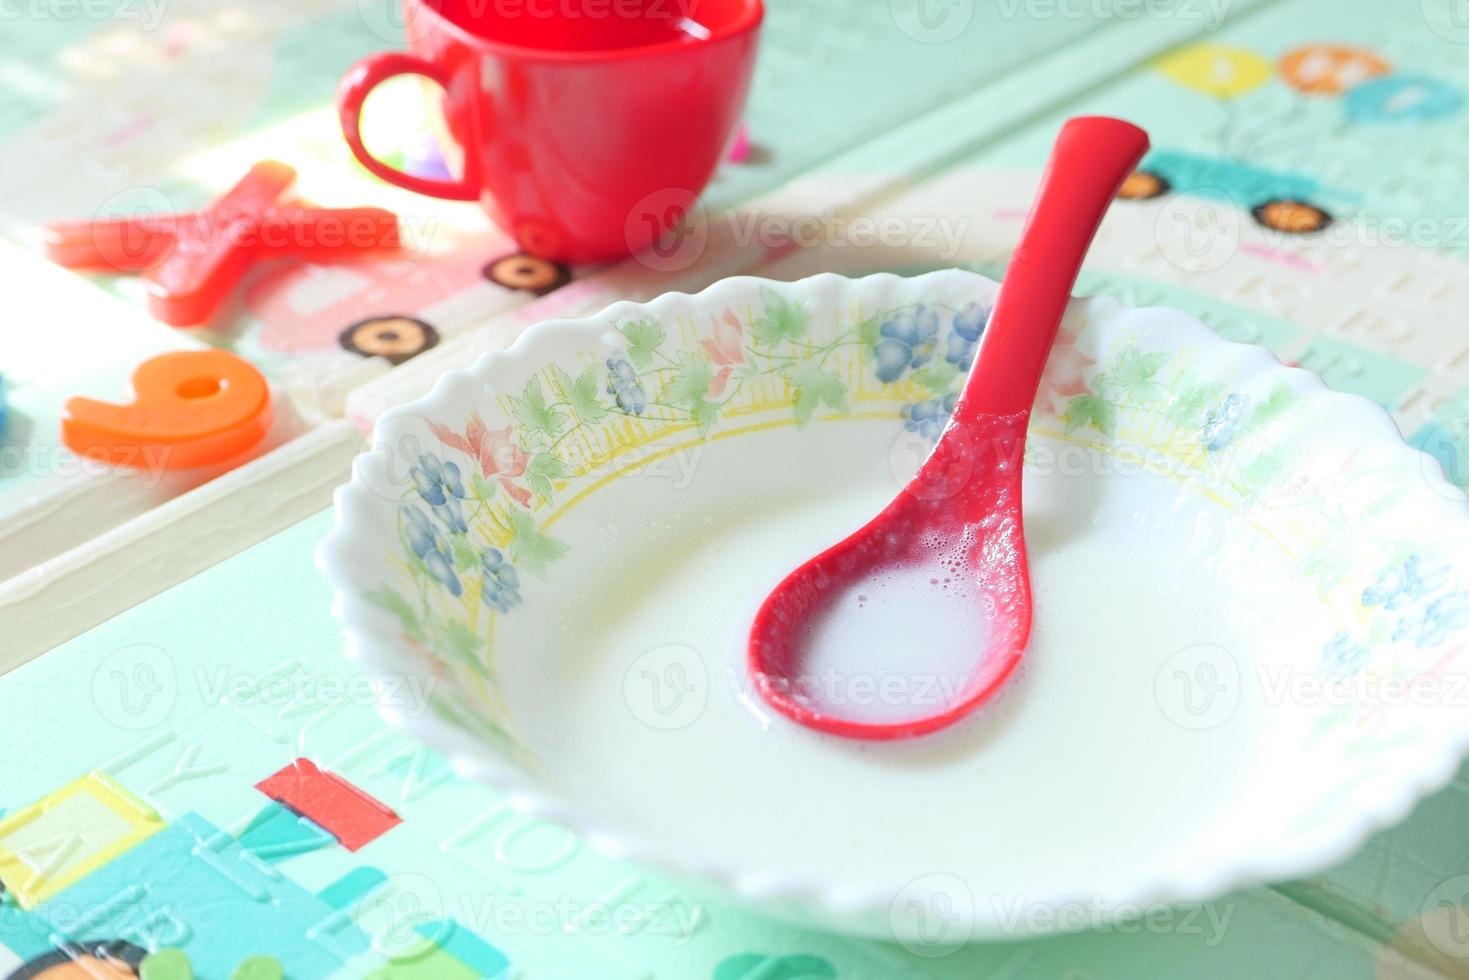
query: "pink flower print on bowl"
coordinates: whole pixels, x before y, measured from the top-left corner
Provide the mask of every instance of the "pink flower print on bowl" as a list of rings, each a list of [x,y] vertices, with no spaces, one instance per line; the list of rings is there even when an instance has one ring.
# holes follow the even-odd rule
[[[457,433],[441,423],[432,423],[430,427],[437,438],[445,445],[465,453],[477,462],[480,472],[485,479],[498,479],[500,485],[510,497],[522,506],[530,506],[531,492],[512,479],[524,475],[529,461],[529,454],[514,442],[512,426],[491,431],[477,413],[469,418],[464,434]]]
[[[709,383],[708,398],[718,398],[724,393],[734,367],[745,363],[742,325],[732,311],[726,309],[721,316],[712,320],[711,334],[708,338],[701,340],[700,344],[718,370]]]
[[[1039,415],[1059,415],[1066,400],[1087,393],[1088,370],[1097,363],[1094,359],[1080,351],[1076,345],[1076,331],[1063,326],[1051,351],[1034,405],[1034,412]]]

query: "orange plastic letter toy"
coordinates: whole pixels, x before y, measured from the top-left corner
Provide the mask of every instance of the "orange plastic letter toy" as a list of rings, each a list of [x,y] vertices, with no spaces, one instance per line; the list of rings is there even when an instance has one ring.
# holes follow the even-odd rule
[[[273,423],[268,382],[254,366],[230,353],[218,350],[170,352],[145,361],[133,373],[134,402],[125,406],[75,396],[66,403],[62,424],[63,443],[79,455],[123,466],[186,469],[222,462],[260,443]]]

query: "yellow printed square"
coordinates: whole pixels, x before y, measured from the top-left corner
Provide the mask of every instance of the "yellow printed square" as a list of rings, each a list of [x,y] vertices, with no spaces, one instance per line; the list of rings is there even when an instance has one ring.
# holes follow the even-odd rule
[[[161,816],[103,772],[92,772],[0,821],[0,881],[23,909],[31,909],[135,846],[165,826]]]

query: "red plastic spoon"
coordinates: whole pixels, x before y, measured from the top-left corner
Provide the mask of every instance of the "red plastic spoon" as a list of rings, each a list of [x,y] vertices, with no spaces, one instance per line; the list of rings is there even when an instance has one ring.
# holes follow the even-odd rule
[[[1083,116],[1063,126],[952,419],[916,476],[879,515],[855,533],[796,569],[768,596],[755,618],[749,642],[749,665],[758,690],[770,706],[807,727],[850,738],[889,740],[927,734],[957,721],[993,694],[1018,664],[1029,637],[1033,611],[1021,509],[1021,461],[1032,402],[1081,263],[1111,200],[1148,148],[1148,137],[1140,128],[1116,119]]]

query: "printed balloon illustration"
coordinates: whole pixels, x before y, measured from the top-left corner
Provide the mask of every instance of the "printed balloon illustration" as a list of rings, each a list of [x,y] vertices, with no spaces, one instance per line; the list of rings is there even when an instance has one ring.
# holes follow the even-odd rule
[[[1356,122],[1390,124],[1431,121],[1454,115],[1464,106],[1465,97],[1460,90],[1440,80],[1425,76],[1403,75],[1390,75],[1365,82],[1346,94],[1347,115]]]
[[[1317,95],[1339,95],[1352,89],[1370,79],[1389,74],[1391,65],[1374,53],[1366,49],[1324,44],[1313,44],[1297,48],[1287,53],[1279,62],[1279,72],[1288,84],[1302,93]]]
[[[1242,48],[1212,43],[1201,43],[1182,48],[1162,57],[1157,64],[1158,69],[1175,82],[1204,94],[1221,99],[1233,99],[1257,88],[1269,80],[1273,72],[1271,64],[1259,55]]]

